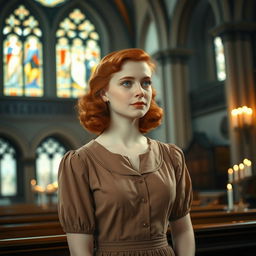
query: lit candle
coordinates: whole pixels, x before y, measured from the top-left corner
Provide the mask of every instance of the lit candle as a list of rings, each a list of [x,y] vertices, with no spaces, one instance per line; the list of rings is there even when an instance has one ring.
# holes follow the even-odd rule
[[[230,168],[228,170],[228,179],[229,183],[232,183],[233,181],[233,170],[234,169]]]
[[[233,109],[231,112],[232,118],[232,122],[234,127],[238,127],[238,113],[237,109]]]
[[[239,173],[238,175],[239,166],[238,165],[234,165],[233,167],[234,173],[234,180],[235,182],[239,181]]]
[[[252,176],[252,163],[249,159],[247,163],[248,171],[247,169],[248,175],[248,177]]]
[[[229,182],[229,184],[227,184],[227,194],[228,206],[228,210],[233,210],[234,206],[233,195],[233,191],[232,186]]]
[[[245,176],[248,177],[252,176],[252,164],[250,160],[246,159],[244,159],[243,162],[245,166]]]
[[[247,164],[249,160],[245,158],[243,161],[243,163],[245,167],[244,171],[245,173],[245,177],[248,177],[248,168]]]
[[[238,125],[240,128],[243,127],[243,108],[241,107],[240,106],[237,110],[238,124]]]
[[[248,106],[244,106],[242,107],[243,111],[244,124],[247,125],[251,125],[252,121],[252,111],[253,113],[252,109],[247,107]]]
[[[243,179],[245,177],[244,168],[245,170],[244,166],[244,165],[245,164],[241,163],[239,165],[239,175],[240,179]]]

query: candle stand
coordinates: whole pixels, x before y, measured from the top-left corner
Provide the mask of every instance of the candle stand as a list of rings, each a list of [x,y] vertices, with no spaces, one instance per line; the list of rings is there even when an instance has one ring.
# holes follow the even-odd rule
[[[243,187],[244,179],[242,180],[240,180],[234,183],[235,187],[237,193],[236,194],[238,199],[238,203],[234,205],[234,210],[237,211],[247,211],[248,209],[248,204],[245,203],[243,195],[244,194],[243,191]]]

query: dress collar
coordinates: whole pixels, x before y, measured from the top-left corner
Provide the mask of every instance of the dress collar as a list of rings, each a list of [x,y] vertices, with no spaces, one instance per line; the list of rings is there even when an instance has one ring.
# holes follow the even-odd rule
[[[87,151],[91,157],[99,163],[103,168],[108,170],[108,171],[117,173],[123,175],[131,175],[140,176],[143,174],[157,171],[162,163],[162,153],[160,149],[157,141],[147,138],[149,147],[145,153],[139,155],[140,161],[140,170],[136,171],[132,166],[130,162],[128,157],[112,152],[107,149],[102,145],[96,141],[92,140],[84,146]]]

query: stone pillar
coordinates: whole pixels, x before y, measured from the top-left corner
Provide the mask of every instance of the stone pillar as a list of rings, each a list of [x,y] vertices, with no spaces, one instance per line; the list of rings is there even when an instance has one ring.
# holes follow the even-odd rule
[[[35,179],[35,160],[33,159],[25,159],[24,162],[24,194],[25,202],[28,203],[34,203],[35,201],[35,196],[33,192],[31,190],[31,186],[30,181],[33,179]]]
[[[164,86],[165,89],[164,94],[165,109],[166,131],[168,141],[176,144],[180,147],[184,149],[189,145],[192,136],[191,119],[189,108],[188,78],[188,66],[187,62],[188,58],[191,54],[191,50],[186,49],[175,48],[177,49],[170,49],[163,51],[159,52],[154,56],[162,67]]]
[[[230,127],[229,128],[230,138],[231,158],[232,164],[240,163],[245,158],[251,159],[255,166],[256,160],[256,131],[255,127],[256,107],[256,99],[255,84],[253,70],[253,57],[252,44],[250,32],[232,29],[232,30],[227,29],[220,34],[223,40],[226,64],[226,70],[227,78],[225,82],[226,97],[227,101],[229,120]],[[232,122],[231,110],[245,105],[253,109],[253,125],[248,129],[235,129],[234,125]]]

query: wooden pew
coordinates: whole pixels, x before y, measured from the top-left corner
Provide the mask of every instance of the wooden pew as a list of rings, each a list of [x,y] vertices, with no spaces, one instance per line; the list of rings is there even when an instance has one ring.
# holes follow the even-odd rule
[[[57,208],[41,209],[37,207],[32,208],[12,206],[9,210],[8,207],[4,210],[0,206],[0,255],[68,255],[68,249],[65,237],[59,223],[57,213]],[[191,211],[191,216],[196,238],[197,250],[196,256],[226,256],[230,255],[235,256],[245,256],[250,255],[249,250],[256,250],[256,210],[250,210],[243,212],[227,212],[216,208],[207,212],[205,207],[200,211],[199,207],[195,212]],[[167,238],[171,241],[170,232]],[[5,214],[10,212],[10,215]]]
[[[26,223],[12,224],[0,225],[0,239],[16,238],[27,237],[40,236],[55,235],[64,234],[59,222],[60,221],[52,221],[50,222],[42,222]]]
[[[0,239],[0,255],[10,256],[13,255],[40,256],[46,256],[44,255],[53,256],[68,256],[69,252],[66,237],[66,235],[53,235],[51,236],[43,236],[23,238]]]
[[[256,251],[256,221],[241,221],[239,222],[226,223],[218,224],[198,224],[193,226],[194,228],[196,243],[197,250],[196,251],[196,256],[249,256],[254,255],[251,253]]]
[[[218,211],[198,212],[191,212],[191,218],[193,225],[202,224],[210,224],[227,223],[231,223],[235,221],[237,222],[240,221],[256,221],[256,209],[249,209],[251,210],[243,211],[237,211],[239,212],[233,211],[229,212],[225,211]]]
[[[245,222],[228,223],[218,224],[200,224],[194,225],[194,228],[196,240],[196,256],[252,256],[251,252],[256,250],[256,221],[249,221]],[[65,235],[55,235],[53,236],[45,236],[24,238],[0,239],[0,255],[10,256],[11,255],[27,255],[25,256],[35,255],[39,256],[44,255],[64,256],[69,255],[68,250],[67,243]],[[168,232],[168,240],[171,241],[171,236]]]

